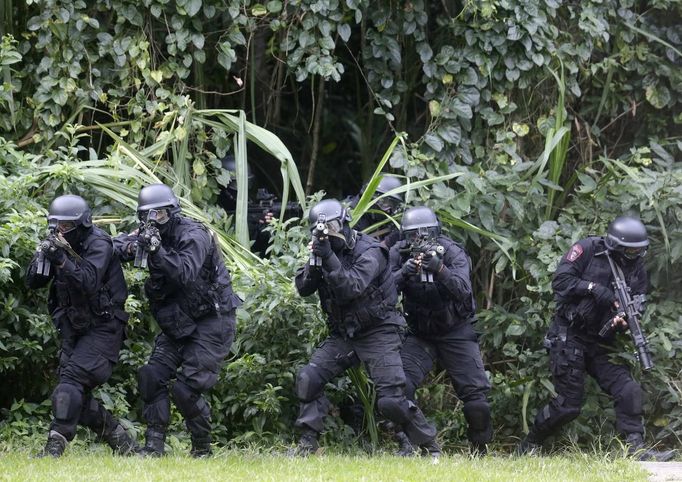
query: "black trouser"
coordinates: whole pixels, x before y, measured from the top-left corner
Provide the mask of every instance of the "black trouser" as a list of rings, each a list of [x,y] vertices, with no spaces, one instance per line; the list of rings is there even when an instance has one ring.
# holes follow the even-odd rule
[[[49,429],[60,433],[68,440],[73,440],[78,423],[87,426],[100,436],[116,427],[118,421],[92,396],[91,391],[108,380],[117,361],[124,336],[124,324],[114,318],[97,320],[84,334],[73,334],[66,319],[56,321],[62,336],[58,376],[59,381],[52,395],[53,420]]]
[[[164,433],[170,419],[169,381],[176,379],[172,389],[172,394],[177,407],[185,419],[186,425],[194,439],[205,439],[210,437],[211,424],[210,419],[210,408],[202,394],[216,384],[223,360],[228,354],[235,335],[235,310],[231,310],[228,314],[209,316],[198,321],[195,330],[191,335],[180,340],[173,339],[162,333],[157,336],[152,354],[147,364],[139,369],[139,389],[145,404],[143,415],[150,427]]]
[[[429,424],[420,410],[414,403],[406,399],[404,392],[405,378],[400,358],[401,335],[398,327],[391,325],[382,325],[366,331],[351,339],[345,339],[338,335],[331,335],[319,345],[313,354],[309,363],[298,371],[296,383],[296,392],[301,402],[299,415],[295,425],[300,428],[307,428],[319,433],[323,430],[323,420],[329,410],[329,402],[324,393],[325,385],[349,368],[363,363],[367,369],[370,377],[374,383],[377,397],[377,406],[381,414],[403,429],[414,444],[421,444],[431,441],[435,436],[435,428]]]
[[[402,347],[401,356],[407,382],[406,394],[409,399],[414,399],[415,391],[422,383],[436,362],[447,372],[457,395],[463,403],[463,411],[468,424],[468,439],[475,444],[485,444],[491,441],[492,435],[489,404],[487,398],[491,385],[485,372],[477,337],[470,323],[463,323],[447,333],[436,336],[426,336],[408,335]]]
[[[642,388],[632,377],[628,367],[611,362],[609,358],[612,350],[596,340],[592,341],[581,335],[559,318],[552,324],[547,338],[552,342],[549,350],[552,379],[557,396],[538,412],[529,436],[536,442],[540,442],[557,431],[565,424],[579,416],[584,398],[585,373],[593,377],[602,389],[614,399],[617,431],[625,435],[632,433],[643,433],[642,412]]]

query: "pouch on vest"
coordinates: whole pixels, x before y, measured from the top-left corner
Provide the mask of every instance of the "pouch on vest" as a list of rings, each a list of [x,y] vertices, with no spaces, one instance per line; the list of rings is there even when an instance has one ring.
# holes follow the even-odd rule
[[[159,326],[165,334],[175,339],[180,339],[188,336],[192,334],[196,328],[196,324],[192,318],[183,311],[177,303],[170,303],[159,308],[154,314]]]
[[[86,313],[81,309],[72,306],[66,307],[66,316],[73,330],[77,332],[83,332],[87,330],[91,325],[92,319],[89,313]]]

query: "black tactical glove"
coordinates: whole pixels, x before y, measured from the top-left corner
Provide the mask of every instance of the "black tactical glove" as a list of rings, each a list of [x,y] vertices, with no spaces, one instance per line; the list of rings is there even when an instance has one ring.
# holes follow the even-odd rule
[[[599,306],[613,306],[614,302],[616,298],[613,292],[608,288],[604,286],[599,284],[595,284],[591,291],[591,292]]]
[[[418,271],[418,266],[414,258],[409,258],[404,264],[401,269],[404,277],[408,277],[416,275]]]
[[[312,253],[324,259],[329,258],[333,253],[333,251],[330,243],[328,237],[321,240],[319,238],[315,237],[312,244]]]
[[[442,259],[433,251],[430,251],[423,254],[422,259],[422,268],[432,273],[438,273],[441,269],[443,265]]]
[[[67,257],[65,251],[61,248],[58,247],[52,244],[48,248],[43,251],[46,259],[48,259],[53,265],[57,266],[61,266],[65,262]]]

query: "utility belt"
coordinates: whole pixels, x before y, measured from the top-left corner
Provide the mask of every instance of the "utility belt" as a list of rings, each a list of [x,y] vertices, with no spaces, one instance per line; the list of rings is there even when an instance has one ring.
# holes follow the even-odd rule
[[[581,312],[578,307],[571,305],[559,306],[555,320],[558,325],[564,325],[571,328],[572,331],[578,335],[585,337],[599,339],[599,331],[603,325],[609,319],[608,315],[601,320],[594,317],[587,319]]]
[[[348,338],[352,338],[358,334],[372,327],[380,324],[391,317],[396,312],[395,308],[383,298],[380,288],[375,288],[372,293],[361,300],[357,300],[352,303],[353,309],[344,310],[343,308],[337,308],[332,300],[327,301],[326,306],[330,324],[332,329],[337,328]]]
[[[458,315],[455,308],[452,304],[448,304],[438,309],[428,309],[422,304],[406,303],[406,317],[412,328],[415,333],[426,335],[441,335],[449,332],[465,323],[474,321],[474,317],[464,319]]]

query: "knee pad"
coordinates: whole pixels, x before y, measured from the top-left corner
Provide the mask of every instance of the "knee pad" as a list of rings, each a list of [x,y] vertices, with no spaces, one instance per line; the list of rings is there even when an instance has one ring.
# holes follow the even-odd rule
[[[468,425],[468,437],[471,442],[478,443],[489,443],[492,437],[492,432],[490,412],[488,401],[482,400],[465,403],[463,409],[464,415]]]
[[[412,402],[404,398],[392,397],[381,397],[377,402],[377,407],[380,413],[387,418],[392,421],[399,424],[404,424],[410,420],[410,412],[413,408],[416,409],[416,405]]]
[[[325,383],[319,373],[317,368],[313,365],[306,365],[298,371],[296,379],[295,392],[300,401],[305,402],[310,402],[318,397],[323,392]]]
[[[172,392],[173,399],[178,409],[187,420],[192,419],[202,414],[206,415],[210,410],[207,403],[201,395],[201,393],[196,392],[183,382],[179,381],[173,385]]]
[[[146,402],[152,401],[157,397],[159,392],[165,388],[167,380],[164,380],[161,372],[156,365],[148,364],[141,367],[138,372],[138,386],[141,397]]]
[[[81,413],[83,401],[83,388],[78,386],[67,383],[59,383],[53,392],[52,397],[52,408],[55,419],[62,421],[77,421]]]
[[[640,415],[643,410],[643,400],[642,402],[643,393],[640,385],[633,380],[629,380],[622,388],[616,397],[616,401],[623,412],[629,415]]]

